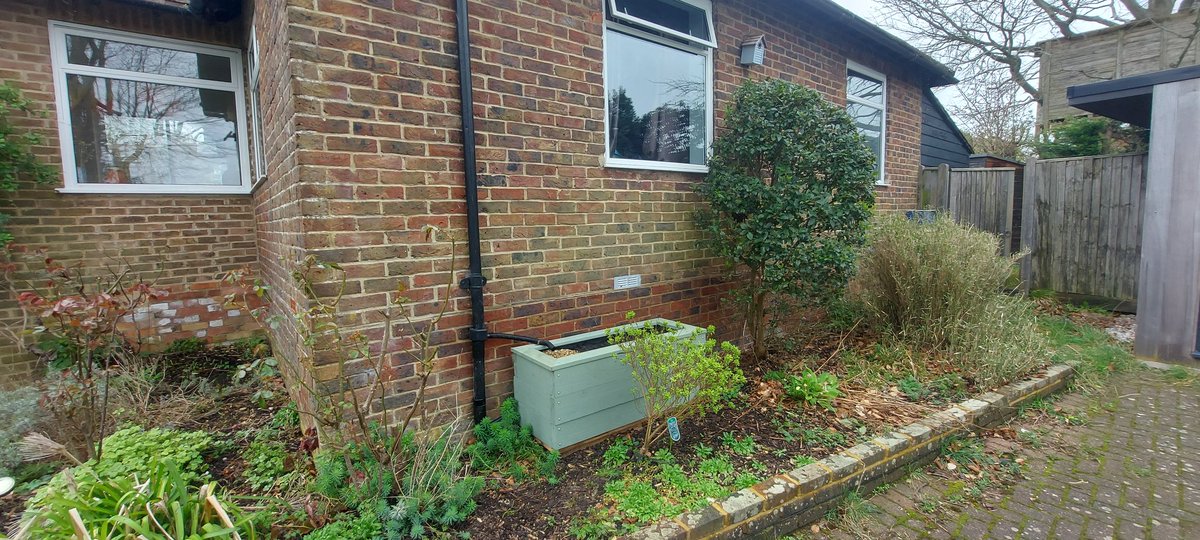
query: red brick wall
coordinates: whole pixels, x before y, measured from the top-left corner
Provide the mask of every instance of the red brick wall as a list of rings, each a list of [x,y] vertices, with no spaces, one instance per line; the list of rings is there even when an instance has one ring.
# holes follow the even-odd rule
[[[742,325],[723,304],[722,265],[707,253],[690,217],[698,201],[691,191],[698,175],[603,168],[604,104],[601,0],[499,0],[472,3],[473,64],[481,180],[482,232],[490,329],[551,338],[615,324],[631,309],[641,317],[661,316],[699,324],[717,324],[724,337],[737,337]],[[299,191],[304,194],[302,246],[324,258],[344,264],[351,278],[342,317],[349,326],[371,327],[401,278],[424,303],[417,306],[415,315],[426,313],[448,263],[445,246],[424,244],[421,227],[431,223],[461,232],[465,228],[453,0],[354,2],[338,0],[288,0],[287,22],[291,45]],[[822,28],[796,10],[763,0],[717,1],[716,101],[720,111],[732,90],[745,78],[779,77],[810,85],[843,104],[846,57],[886,72],[889,76],[888,188],[879,189],[880,207],[912,207],[919,159],[920,89],[906,78],[905,72],[847,44],[836,28]],[[443,411],[466,413],[471,393],[467,298],[456,289],[453,310],[442,326],[443,357],[431,393]],[[488,343],[489,411],[511,390],[512,369],[506,342]],[[744,37],[767,33],[767,65],[748,70],[736,65],[737,46]],[[613,292],[613,276],[640,273],[644,287]],[[277,271],[272,285],[283,286],[285,274]]]
[[[18,242],[32,247],[47,246],[52,256],[64,260],[102,261],[107,257],[121,257],[148,278],[158,276],[156,281],[172,294],[139,318],[145,335],[162,344],[181,337],[195,336],[219,342],[247,335],[258,326],[243,312],[231,313],[221,305],[225,292],[215,278],[218,274],[257,262],[252,204],[249,196],[68,195],[56,193],[53,187],[28,187],[0,202],[0,210],[13,216],[11,229]],[[36,150],[49,163],[58,164],[59,157],[49,50],[48,20],[60,20],[162,36],[242,47],[240,27],[206,24],[194,18],[112,2],[91,0],[0,0],[0,78],[17,85],[47,116],[30,120],[29,126],[46,136],[46,145]],[[0,384],[11,384],[31,377],[40,369],[12,343],[0,348]],[[0,301],[0,323],[9,326],[20,323],[20,311],[6,294]]]

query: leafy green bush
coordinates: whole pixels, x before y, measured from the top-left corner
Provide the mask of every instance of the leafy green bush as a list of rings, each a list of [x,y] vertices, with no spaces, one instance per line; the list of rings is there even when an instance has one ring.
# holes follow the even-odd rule
[[[15,113],[21,113],[26,116],[34,114],[31,101],[23,97],[17,88],[6,82],[0,85],[0,192],[7,193],[15,192],[18,188],[20,180],[32,180],[39,184],[49,184],[58,177],[55,168],[39,161],[31,148],[44,144],[43,138],[39,133],[22,129],[10,117]],[[13,237],[5,228],[8,218],[8,214],[0,214],[0,246],[5,246],[13,241]]]
[[[172,463],[152,459],[139,473],[104,477],[89,469],[77,470],[70,488],[57,491],[32,503],[22,519],[13,540],[40,538],[77,538],[70,510],[77,510],[79,519],[90,538],[144,538],[150,540],[196,538],[232,538],[236,533],[246,539],[256,538],[255,529],[238,508],[228,501],[218,503],[231,519],[227,524],[205,498],[210,494],[217,495],[215,484],[196,486],[186,480],[186,475]]]
[[[43,414],[38,404],[40,393],[32,387],[21,387],[11,390],[0,390],[0,450],[0,477],[11,476],[23,460],[17,449],[16,443],[27,433],[35,428]]]
[[[838,296],[853,272],[856,251],[862,244],[873,201],[873,187],[877,179],[875,160],[844,108],[824,100],[818,92],[802,86],[777,80],[762,82],[748,81],[734,94],[734,102],[725,115],[725,131],[715,140],[707,177],[696,188],[708,205],[697,214],[698,224],[711,241],[707,244],[733,268],[747,272],[739,278],[737,299],[745,314],[757,359],[766,355],[766,306],[770,296],[780,294],[804,301],[824,300]]]
[[[825,372],[818,373],[806,368],[799,376],[777,371],[770,372],[766,375],[765,380],[780,382],[785,394],[790,398],[808,406],[819,406],[828,410],[833,410],[835,399],[840,396],[839,383],[836,374]]]
[[[629,324],[615,329],[609,333],[609,342],[618,344],[623,362],[631,367],[637,390],[644,401],[646,420],[641,449],[643,454],[649,455],[652,445],[668,432],[667,419],[674,416],[680,422],[693,416],[701,416],[723,409],[728,397],[744,384],[745,378],[740,368],[740,350],[728,341],[719,343],[711,337],[717,334],[712,326],[696,335],[677,336],[673,328],[660,329],[645,325]],[[635,314],[629,313],[626,318],[632,319]]]
[[[1013,380],[1044,364],[1047,357],[1044,340],[1038,330],[1031,302],[1005,294],[1003,287],[1017,258],[998,255],[998,237],[943,218],[923,225],[897,216],[882,216],[871,230],[869,245],[862,255],[852,292],[865,308],[869,322],[913,349],[953,355],[982,386],[991,387]]]
[[[375,540],[382,537],[382,527],[380,522],[375,516],[367,514],[351,519],[345,519],[332,522],[304,536],[304,540]]]
[[[557,482],[554,472],[559,456],[557,452],[548,452],[533,438],[530,426],[521,426],[518,405],[515,399],[509,398],[501,404],[499,419],[486,418],[474,427],[475,443],[466,448],[466,452],[471,458],[473,467],[482,472],[489,473],[496,472],[510,477],[517,481],[523,481],[530,478],[543,477],[553,484]]]

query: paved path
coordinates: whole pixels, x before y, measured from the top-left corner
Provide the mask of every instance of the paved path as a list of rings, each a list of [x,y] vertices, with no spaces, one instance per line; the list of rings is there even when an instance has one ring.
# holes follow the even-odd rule
[[[981,539],[1106,538],[1200,539],[1200,382],[1171,380],[1160,373],[1146,371],[1118,377],[1107,390],[1094,396],[1066,395],[1055,404],[1064,413],[1083,413],[1082,425],[1028,418],[1014,422],[1013,428],[1026,430],[1007,450],[1024,459],[1022,474],[1005,486],[994,485],[972,494],[972,484],[931,469],[870,498],[850,515],[834,521],[834,529],[814,535],[831,538],[950,538]]]

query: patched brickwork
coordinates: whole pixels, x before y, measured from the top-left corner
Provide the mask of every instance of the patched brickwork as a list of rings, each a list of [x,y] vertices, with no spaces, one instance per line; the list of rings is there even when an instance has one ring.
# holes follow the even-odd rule
[[[697,175],[602,168],[604,148],[603,25],[602,0],[504,1],[471,3],[472,50],[481,183],[482,231],[490,329],[551,338],[612,325],[633,309],[642,317],[676,318],[692,324],[716,324],[726,338],[738,337],[741,325],[724,303],[723,265],[703,250],[703,239],[692,223]],[[442,294],[433,287],[448,267],[446,246],[423,243],[422,227],[431,224],[462,232],[465,225],[453,2],[449,0],[377,2],[290,0],[287,10],[294,84],[299,192],[304,193],[303,246],[322,257],[343,264],[350,274],[349,295],[344,302],[346,324],[368,327],[377,320],[376,311],[390,300],[397,278],[410,286],[416,299],[430,301]],[[796,10],[770,1],[716,1],[718,49],[715,55],[717,108],[724,109],[731,91],[746,78],[782,77],[816,88],[836,103],[844,103],[847,57],[889,74],[888,187],[878,190],[881,208],[906,208],[915,204],[915,177],[919,162],[920,89],[902,70],[878,61],[869,50],[853,50],[835,28],[820,28]],[[432,392],[442,411],[465,411],[471,394],[467,298],[455,290],[455,309],[442,325],[443,360]],[[510,344],[488,343],[489,410],[511,390]],[[746,35],[768,34],[767,65],[747,70],[736,65],[737,45]],[[646,286],[628,291],[613,291],[614,276],[640,274]],[[429,302],[416,307],[417,316],[429,312]]]
[[[18,242],[35,248],[45,246],[51,256],[68,262],[81,260],[102,264],[130,264],[130,268],[169,291],[166,307],[156,310],[152,331],[141,334],[151,348],[184,336],[223,341],[243,336],[258,326],[243,313],[233,316],[221,307],[207,311],[224,298],[217,275],[257,262],[252,204],[249,196],[70,195],[56,193],[53,187],[28,187],[0,203],[0,210],[13,216],[10,227]],[[235,26],[206,24],[177,12],[147,9],[116,2],[85,0],[0,0],[0,43],[0,77],[16,85],[47,115],[28,124],[46,137],[46,145],[37,151],[47,162],[58,164],[59,156],[49,53],[48,20],[59,20],[129,31],[240,47],[241,30]],[[33,359],[6,340],[0,351],[0,385],[15,384],[40,372]],[[20,324],[20,311],[10,297],[0,300],[0,323],[10,328]]]

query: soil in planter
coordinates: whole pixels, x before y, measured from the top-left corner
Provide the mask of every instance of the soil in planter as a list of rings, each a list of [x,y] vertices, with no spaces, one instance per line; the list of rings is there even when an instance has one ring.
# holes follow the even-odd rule
[[[602,336],[583,341],[562,346],[543,350],[543,353],[554,358],[564,358],[575,354],[603,348],[614,344],[608,336]],[[671,330],[667,325],[657,324],[649,328],[651,331],[657,334],[665,333]]]

